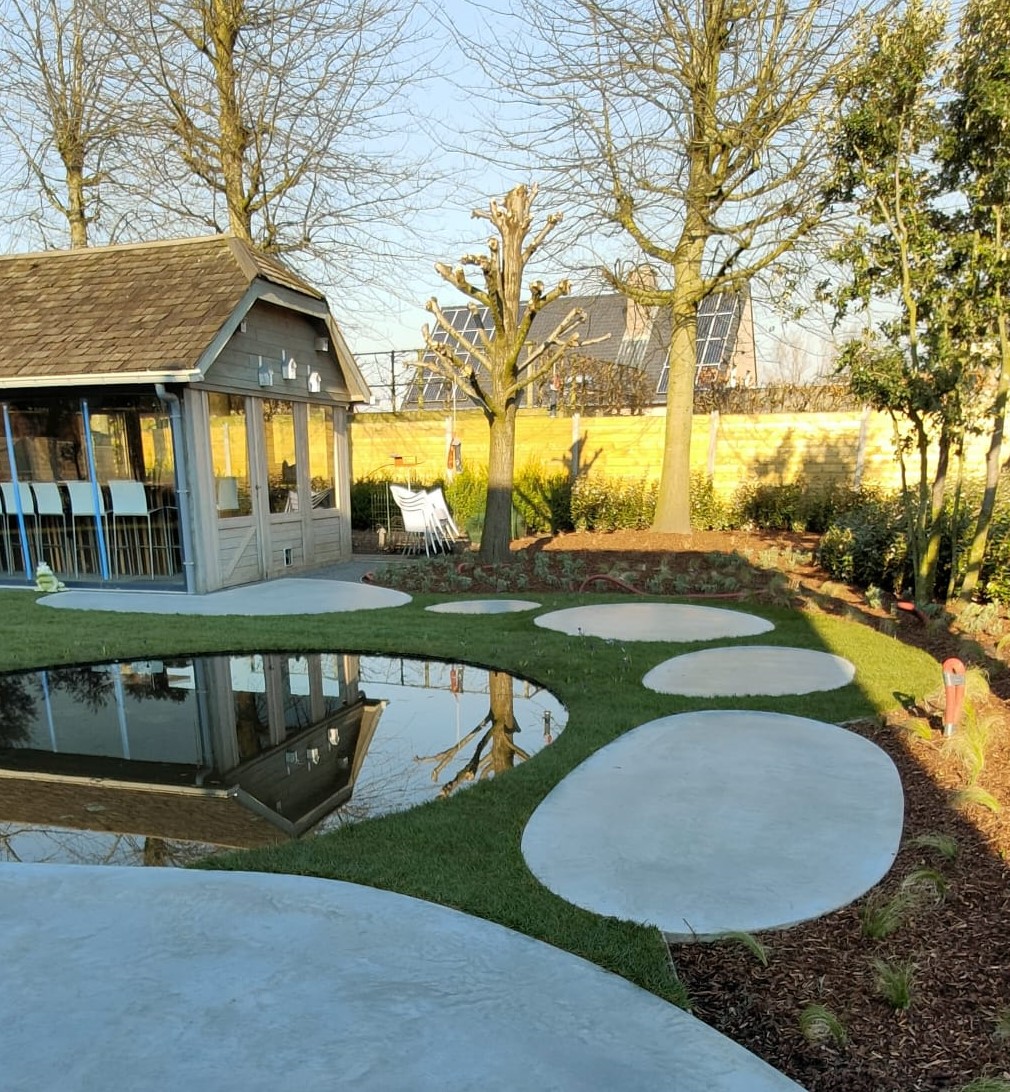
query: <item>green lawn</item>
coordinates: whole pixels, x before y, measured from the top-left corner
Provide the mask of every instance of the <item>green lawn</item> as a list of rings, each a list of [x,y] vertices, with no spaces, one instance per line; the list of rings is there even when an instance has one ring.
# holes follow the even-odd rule
[[[937,667],[930,657],[864,626],[830,617],[764,607],[749,608],[775,622],[775,631],[729,644],[776,644],[821,649],[847,657],[857,665],[857,683],[838,691],[790,698],[697,700],[652,693],[639,684],[645,672],[672,654],[712,645],[615,644],[594,638],[575,638],[534,627],[533,612],[487,617],[425,613],[423,606],[445,597],[419,596],[407,607],[336,615],[204,618],[59,611],[37,605],[33,592],[0,591],[0,670],[154,655],[277,650],[336,650],[416,655],[503,668],[550,688],[570,711],[567,727],[552,746],[497,781],[482,782],[446,800],[434,801],[404,813],[370,820],[318,837],[262,850],[227,854],[203,862],[207,868],[273,871],[344,879],[434,900],[501,923],[588,958],[675,1002],[687,1001],[667,961],[665,944],[657,930],[601,917],[569,905],[543,888],[524,867],[519,840],[528,817],[551,788],[591,753],[632,727],[663,715],[699,708],[764,708],[837,722],[893,709],[899,693],[920,695],[936,687]],[[545,609],[628,599],[622,596],[538,595]]]

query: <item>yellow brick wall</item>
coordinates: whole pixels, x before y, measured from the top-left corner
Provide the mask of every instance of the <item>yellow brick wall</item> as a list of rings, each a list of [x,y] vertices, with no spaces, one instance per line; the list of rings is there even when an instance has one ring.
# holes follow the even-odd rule
[[[743,481],[788,482],[801,477],[812,483],[855,482],[864,417],[862,411],[782,414],[695,416],[692,428],[691,459],[693,468],[708,469],[712,434],[714,429],[713,478],[717,491],[729,496]],[[580,470],[591,475],[651,480],[659,477],[665,416],[552,418],[534,410],[517,418],[516,468],[535,461],[549,470],[569,469],[575,440],[580,448]],[[444,474],[451,420],[429,411],[403,414],[361,414],[352,416],[349,429],[353,480],[371,476],[413,477],[424,482]],[[895,490],[900,484],[890,417],[872,412],[866,416],[862,460],[862,483]],[[464,464],[487,463],[488,427],[478,410],[457,413],[454,435],[461,441]],[[986,440],[978,437],[968,446],[968,471],[981,474]]]

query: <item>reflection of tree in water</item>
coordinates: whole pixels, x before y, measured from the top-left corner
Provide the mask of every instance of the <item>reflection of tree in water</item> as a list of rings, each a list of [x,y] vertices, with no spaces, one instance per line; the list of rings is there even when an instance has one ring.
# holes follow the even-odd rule
[[[250,692],[237,690],[234,694],[237,745],[239,757],[242,761],[255,757],[269,745],[269,732],[265,702],[260,700],[260,695]]]
[[[187,690],[171,685],[167,669],[160,672],[147,674],[136,674],[124,676],[123,684],[125,693],[137,700],[147,699],[183,703],[187,701],[189,694]]]
[[[0,675],[0,747],[15,747],[28,741],[32,725],[38,716],[37,698],[41,690],[41,672]],[[50,692],[61,689],[94,713],[107,703],[112,693],[112,677],[105,671],[94,671],[90,668],[68,668],[45,672]]]
[[[440,798],[449,797],[461,784],[477,779],[498,775],[514,767],[517,758],[521,761],[528,759],[530,755],[514,742],[514,736],[520,730],[514,714],[513,677],[505,672],[490,671],[489,676],[489,693],[490,705],[488,713],[478,725],[457,742],[435,755],[417,757],[416,761],[435,761],[431,779],[437,782],[443,771],[477,738],[477,743],[471,756],[452,778],[444,784],[439,793]]]
[[[18,675],[0,676],[0,747],[13,747],[23,743],[28,739],[31,725],[36,716],[36,701],[29,685],[34,676]]]
[[[24,859],[15,846],[18,837],[33,837],[37,846],[39,839],[48,847],[46,852],[33,852],[30,859],[36,863],[60,863],[134,865],[161,867],[184,867],[219,850],[217,846],[124,834],[44,828],[8,823],[0,823],[0,861],[19,862]]]

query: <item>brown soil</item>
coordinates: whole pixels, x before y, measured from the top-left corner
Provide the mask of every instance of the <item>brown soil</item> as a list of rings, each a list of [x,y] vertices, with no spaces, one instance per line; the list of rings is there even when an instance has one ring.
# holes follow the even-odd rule
[[[670,955],[692,998],[695,1014],[813,1092],[948,1092],[982,1076],[1010,1081],[1010,711],[1010,671],[996,647],[1006,649],[1006,619],[988,619],[989,631],[966,633],[952,613],[924,621],[888,602],[870,605],[862,593],[828,580],[813,561],[815,536],[707,532],[686,536],[621,531],[613,534],[575,534],[516,542],[513,565],[484,571],[466,554],[430,568],[425,590],[438,590],[438,573],[444,574],[445,590],[483,591],[571,589],[750,597],[803,610],[830,611],[879,628],[942,659],[952,654],[987,671],[993,694],[976,702],[978,718],[991,725],[978,784],[1002,806],[998,814],[981,805],[954,808],[951,794],[967,784],[966,768],[941,733],[942,710],[935,703],[896,712],[884,721],[847,725],[881,746],[893,759],[904,783],[906,818],[902,848],[885,882],[859,902],[809,924],[757,936],[769,954],[766,966],[738,941],[674,946]],[[896,1010],[879,995],[874,961],[913,966],[909,1008]],[[898,928],[881,940],[864,935],[865,910],[895,900],[904,907]],[[840,1021],[844,1037],[801,1028],[800,1015],[808,1005],[822,1005]],[[953,860],[915,839],[936,833],[950,836],[957,845]]]

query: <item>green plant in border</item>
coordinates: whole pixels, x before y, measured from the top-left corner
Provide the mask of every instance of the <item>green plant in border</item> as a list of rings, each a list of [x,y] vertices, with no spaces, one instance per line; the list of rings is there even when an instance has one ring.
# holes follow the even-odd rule
[[[916,907],[918,898],[906,890],[888,898],[878,893],[869,897],[860,909],[859,914],[863,935],[869,938],[880,939],[888,936],[899,928]]]
[[[997,1016],[993,1033],[995,1038],[1002,1041],[1010,1041],[1010,1005],[1000,1010]]]
[[[930,832],[919,835],[912,839],[912,843],[920,847],[934,850],[945,860],[952,861],[956,858],[958,851],[958,846],[956,841],[952,836],[937,832]]]
[[[807,1042],[816,1043],[832,1040],[837,1046],[844,1046],[848,1040],[848,1033],[840,1019],[823,1004],[813,1003],[804,1007],[799,1016],[799,1027]]]
[[[957,1092],[1010,1092],[1010,1081],[1001,1078],[991,1077],[981,1077],[971,1081],[967,1084],[960,1086]]]
[[[949,882],[938,870],[927,867],[921,867],[912,871],[901,880],[901,891],[909,894],[917,901],[931,901],[937,903],[943,902],[950,888]]]
[[[768,966],[769,959],[767,947],[749,932],[743,931],[729,931],[717,935],[714,939],[720,941],[731,941],[737,943],[746,949],[763,966]]]
[[[956,808],[963,808],[973,806],[983,807],[995,814],[1000,814],[1001,806],[998,800],[990,793],[977,785],[972,785],[951,794],[951,803]]]
[[[876,958],[872,963],[874,974],[874,982],[877,992],[889,1005],[897,1010],[907,1010],[911,1005],[913,993],[913,984],[916,967],[913,962],[890,963]]]
[[[983,770],[993,731],[998,722],[997,718],[980,716],[974,703],[966,700],[964,707],[962,722],[952,736],[944,740],[944,750],[955,756],[962,766],[968,785],[972,786],[976,784]]]

